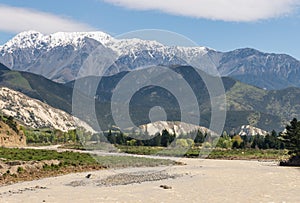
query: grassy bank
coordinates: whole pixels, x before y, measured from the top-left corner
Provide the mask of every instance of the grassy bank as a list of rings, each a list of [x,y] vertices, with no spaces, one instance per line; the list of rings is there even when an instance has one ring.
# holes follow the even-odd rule
[[[154,159],[137,157],[123,156],[93,156],[87,153],[69,152],[59,152],[51,150],[24,149],[10,148],[0,148],[0,184],[4,184],[27,180],[31,180],[75,172],[79,172],[96,170],[109,168],[132,167],[151,167],[161,165],[167,165],[178,164],[175,162],[170,160]]]
[[[195,158],[203,156],[212,159],[226,159],[230,160],[234,159],[249,160],[275,160],[277,161],[288,158],[286,150],[281,150],[269,149],[265,150],[261,149],[254,149],[250,148],[244,149],[223,149],[217,148],[212,150],[208,149],[204,149],[193,147],[195,148],[171,148],[161,147],[139,146],[131,146],[118,145],[111,151],[116,151],[117,148],[119,152],[121,152],[130,154],[145,155],[172,156],[177,157],[181,156],[191,158]],[[84,146],[78,144],[74,145],[66,145],[61,148],[66,148],[84,150],[101,150],[110,151],[106,145],[102,146],[90,145]]]
[[[206,158],[215,159],[230,159],[253,160],[251,159],[258,160],[280,160],[286,157],[286,150],[277,150],[271,149],[267,150],[253,149],[213,149],[212,151],[208,149],[201,150],[200,148],[193,148],[187,149],[173,148],[167,149],[169,148],[156,147],[134,146],[118,146],[121,152],[133,154],[150,155],[174,156],[182,156],[191,158],[195,157],[204,156],[209,156]]]

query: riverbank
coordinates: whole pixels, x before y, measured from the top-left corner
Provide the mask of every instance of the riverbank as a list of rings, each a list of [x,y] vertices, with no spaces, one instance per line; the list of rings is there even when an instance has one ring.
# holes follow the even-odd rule
[[[187,165],[176,166],[132,168],[118,169],[112,169],[81,173],[75,173],[61,176],[14,184],[15,185],[4,186],[0,188],[0,202],[98,202],[210,202],[300,202],[300,168],[279,167],[277,162],[242,161],[240,160],[218,160],[188,159],[184,158],[180,160]],[[112,184],[105,184],[111,180],[116,182]],[[134,181],[135,177],[141,181]],[[90,175],[88,179],[86,175]]]
[[[71,151],[65,151],[59,152],[51,148],[49,149],[36,149],[28,148],[24,149],[12,148],[0,148],[0,185],[11,184],[22,181],[33,180],[48,177],[71,173],[103,169],[116,168],[139,167],[152,167],[164,165],[166,166],[180,163],[173,160],[144,157],[109,155],[102,156],[91,154],[86,153]]]

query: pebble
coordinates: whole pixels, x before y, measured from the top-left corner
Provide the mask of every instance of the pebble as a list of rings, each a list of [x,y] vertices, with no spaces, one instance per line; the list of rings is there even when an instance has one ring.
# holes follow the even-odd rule
[[[26,191],[34,191],[40,189],[47,189],[47,187],[40,186],[37,186],[33,187],[27,187],[22,189],[14,190],[10,190],[7,192],[0,193],[0,196],[7,194],[7,193],[12,194],[21,194]]]
[[[166,189],[172,189],[172,187],[167,185],[160,185],[161,188]]]
[[[122,173],[110,176],[109,176],[106,178],[98,181],[98,186],[109,186],[122,185],[126,185],[135,183],[139,183],[151,181],[156,181],[161,180],[168,179],[172,178],[173,179],[179,176],[180,175],[171,175],[167,173],[161,172],[140,172],[138,173]]]

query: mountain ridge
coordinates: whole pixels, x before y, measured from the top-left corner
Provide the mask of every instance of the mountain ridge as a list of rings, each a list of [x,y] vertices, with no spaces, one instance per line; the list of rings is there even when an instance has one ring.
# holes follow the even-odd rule
[[[300,117],[300,105],[298,104],[300,99],[300,88],[289,88],[282,90],[275,90],[269,91],[245,84],[225,76],[222,80],[224,85],[227,101],[227,116],[225,126],[226,132],[235,131],[242,125],[251,125],[268,131],[273,130],[282,130],[289,121],[294,117]],[[30,73],[9,70],[4,67],[2,71],[0,66],[0,86],[9,88],[46,103],[55,108],[61,109],[71,114],[72,112],[72,98],[74,81],[66,84],[55,83],[41,76]],[[148,86],[139,90],[132,98],[130,105],[130,109],[133,121],[136,126],[149,123],[149,112],[152,107],[161,106],[166,112],[168,117],[168,121],[176,121],[181,120],[180,107],[174,97],[165,90],[161,88],[153,86]],[[102,130],[106,130],[110,126],[115,125],[112,117],[111,106],[111,100],[113,92],[116,86],[129,72],[122,72],[115,75],[102,77],[97,89],[96,94],[88,97],[90,90],[85,88],[81,98],[95,101],[95,105],[97,121],[90,122],[90,115],[85,109],[86,104],[83,103],[84,107],[77,117],[88,122],[91,126],[99,124]],[[182,76],[184,80],[188,82],[197,99],[201,113],[201,119],[199,125],[209,128],[211,109],[211,104],[209,94],[204,82],[199,78],[195,77],[194,70],[191,66],[177,67],[171,67],[177,73]],[[82,83],[94,81],[97,82],[99,78],[93,76],[80,79]],[[160,75],[169,80],[169,75]],[[140,72],[145,70],[136,70]]]
[[[227,110],[225,129],[229,131],[248,124],[268,131],[273,130],[282,130],[289,121],[294,117],[299,117],[298,102],[300,95],[299,88],[289,88],[282,90],[278,90],[268,91],[260,88],[245,84],[228,77],[222,78],[226,94]],[[130,103],[131,117],[136,126],[144,124],[150,123],[148,112],[155,106],[161,106],[168,115],[169,121],[176,121],[181,116],[178,104],[175,98],[164,89],[154,86],[148,86],[141,89],[132,96]],[[190,85],[198,101],[201,114],[200,126],[208,127],[210,122],[211,104],[210,97],[203,81],[196,78],[192,67],[181,67],[180,66],[172,69],[182,76]],[[119,82],[129,72],[124,72],[111,76],[102,77],[95,96],[97,101],[101,104],[99,108],[107,110],[109,108],[114,89]],[[108,111],[102,111],[99,117],[111,118]],[[159,75],[167,80],[169,75]],[[90,81],[90,77],[80,79]],[[67,84],[72,86],[72,82]]]
[[[138,68],[156,65],[172,66],[173,65],[189,65],[202,70],[212,75],[217,75],[219,71],[222,76],[227,76],[232,77],[242,82],[270,90],[283,89],[290,86],[300,87],[300,61],[288,55],[284,54],[265,53],[251,48],[238,49],[227,52],[221,52],[205,47],[190,47],[166,46],[158,42],[138,39],[116,39],[105,33],[101,32],[92,32],[56,33],[49,35],[44,35],[38,32],[32,31],[21,33],[0,47],[0,62],[14,70],[20,70],[34,73],[42,75],[52,80],[63,83],[71,81],[80,76],[82,67],[93,69],[92,74],[97,75],[113,75],[119,72],[134,70]],[[83,76],[87,76],[86,72]]]

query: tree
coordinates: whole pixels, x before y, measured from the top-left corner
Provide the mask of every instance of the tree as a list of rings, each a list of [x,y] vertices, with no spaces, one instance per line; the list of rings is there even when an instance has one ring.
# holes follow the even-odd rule
[[[127,145],[132,146],[136,146],[136,144],[137,140],[133,139],[127,141]]]
[[[259,136],[258,134],[254,136],[253,141],[251,145],[251,148],[262,149],[264,146],[264,137],[260,135]]]
[[[112,131],[110,129],[107,135],[107,140],[112,144],[116,144],[116,137],[113,133],[112,135]]]
[[[68,139],[69,141],[76,142],[76,133],[77,133],[76,129],[72,130],[69,130],[68,133],[68,137],[69,135]]]
[[[161,145],[165,147],[166,147],[171,143],[174,141],[175,137],[173,134],[169,134],[169,133],[166,129],[162,131],[161,141]]]
[[[241,143],[242,146],[240,147],[245,148],[250,148],[251,146],[251,140],[252,136],[251,136],[244,135],[240,137],[243,139],[242,145]]]
[[[239,145],[237,140],[234,140],[232,146],[233,149],[235,149],[239,148]]]
[[[189,146],[186,139],[177,139],[176,142],[176,146],[178,147],[185,148],[189,147]]]
[[[124,145],[125,143],[125,138],[123,132],[121,132],[117,134],[116,141],[117,144]]]
[[[154,137],[150,140],[150,146],[160,146],[161,144],[161,137],[160,133],[156,133]]]
[[[194,145],[195,144],[193,139],[186,139],[186,141],[189,147],[193,147]]]
[[[275,149],[279,149],[280,147],[280,141],[277,137],[277,133],[273,130],[271,134],[272,135],[268,134],[265,136],[264,145],[264,149],[270,149],[268,148]]]
[[[215,139],[214,141],[214,145],[217,147],[219,148],[223,148],[228,149],[232,147],[231,137],[228,135],[226,131],[224,131],[222,135],[221,135],[219,139]],[[218,142],[217,141],[216,146],[215,143],[217,140]]]
[[[290,154],[295,154],[296,156],[300,156],[300,121],[296,121],[298,120],[295,118],[290,122],[290,125],[287,125],[286,128],[286,132],[281,134],[280,137],[284,143]]]
[[[203,134],[199,129],[197,132],[197,134],[195,138],[194,142],[200,144],[198,143],[203,143],[205,139],[204,135]]]
[[[232,139],[232,144],[233,142],[232,147],[233,148],[235,149],[240,148],[241,143],[243,143],[243,140],[240,135],[235,135]]]

